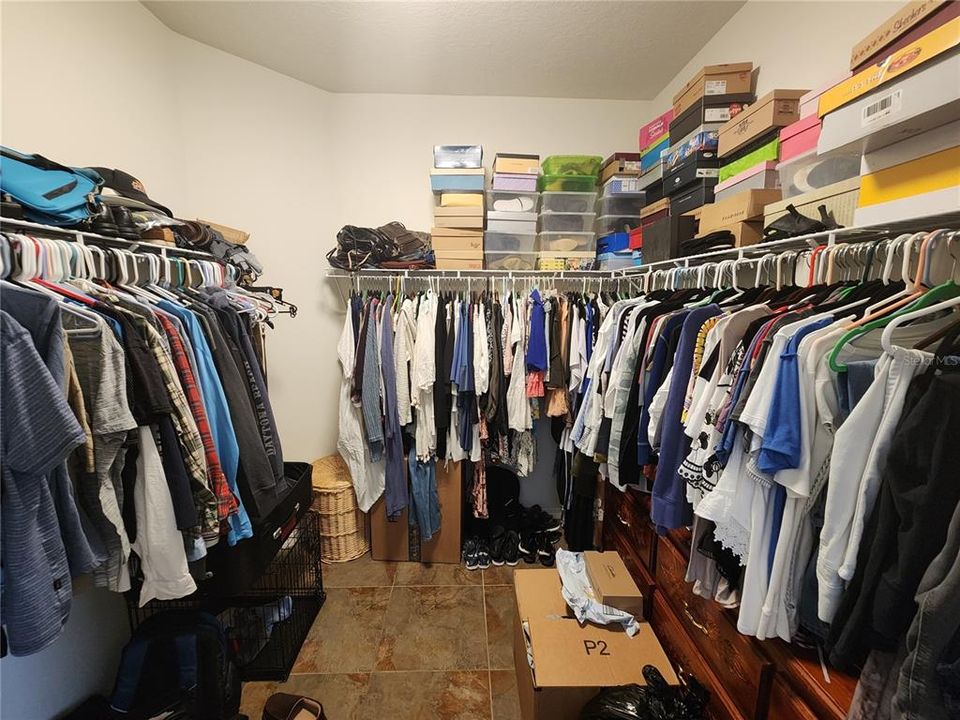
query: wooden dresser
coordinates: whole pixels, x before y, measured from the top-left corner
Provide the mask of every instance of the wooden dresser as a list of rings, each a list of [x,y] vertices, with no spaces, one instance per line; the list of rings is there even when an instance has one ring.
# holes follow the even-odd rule
[[[807,651],[778,640],[758,641],[736,631],[737,612],[724,609],[715,602],[695,596],[684,579],[690,548],[689,531],[674,531],[658,538],[649,519],[650,496],[630,490],[623,494],[607,483],[604,501],[603,549],[617,550],[644,594],[647,617],[677,668],[695,675],[711,692],[710,714],[717,720],[843,720],[852,700],[856,679],[832,670],[826,683],[816,651]]]

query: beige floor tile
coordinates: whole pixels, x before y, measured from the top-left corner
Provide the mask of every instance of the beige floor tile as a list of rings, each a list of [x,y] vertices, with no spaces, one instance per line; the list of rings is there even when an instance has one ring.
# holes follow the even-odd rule
[[[460,564],[403,562],[398,564],[395,585],[400,586],[436,586],[459,585],[478,585],[482,583],[481,571],[470,571]]]
[[[487,635],[490,668],[500,670],[514,669],[513,652],[513,643],[515,631],[516,603],[514,589],[509,586],[490,586],[484,588]]]
[[[491,716],[489,686],[489,674],[485,671],[460,671],[456,672],[394,672],[374,673],[371,677],[369,689],[358,711],[353,717],[358,720],[489,720]]]
[[[485,646],[482,587],[443,587],[394,587],[386,615],[382,640],[377,655],[376,670],[487,670],[487,650]]]
[[[264,705],[269,695],[275,692],[282,692],[311,697],[323,705],[325,713],[330,720],[353,717],[367,690],[370,678],[369,674],[360,673],[356,674],[313,674],[291,675],[286,683],[249,683],[244,685],[243,703],[241,710],[252,720],[260,720]]]
[[[521,720],[519,700],[516,682],[516,675],[514,671],[493,670],[490,674],[493,720]]]
[[[382,635],[391,588],[345,588],[328,590],[326,601],[311,629],[293,668],[293,673],[312,673],[323,672],[346,673],[368,672],[372,670]]]
[[[329,588],[362,587],[388,587],[393,585],[397,570],[397,563],[373,560],[368,552],[360,558],[346,563],[338,563],[324,564],[322,568],[324,587]]]

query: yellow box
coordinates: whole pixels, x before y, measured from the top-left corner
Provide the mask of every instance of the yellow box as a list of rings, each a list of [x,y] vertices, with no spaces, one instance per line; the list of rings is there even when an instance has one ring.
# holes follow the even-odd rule
[[[897,200],[960,185],[960,146],[956,146],[862,176],[858,208]]]
[[[484,203],[484,196],[482,192],[468,193],[442,192],[440,195],[440,207],[483,207]]]

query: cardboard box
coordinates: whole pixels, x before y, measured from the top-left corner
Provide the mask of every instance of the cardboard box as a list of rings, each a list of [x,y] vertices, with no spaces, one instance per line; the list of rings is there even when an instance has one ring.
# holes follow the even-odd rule
[[[583,553],[586,572],[598,600],[605,605],[633,615],[638,621],[644,618],[644,597],[631,576],[619,554],[615,551],[602,552],[588,551]]]
[[[800,98],[800,117],[802,118],[817,114],[820,96],[825,92],[833,87],[849,78],[853,74],[848,71],[841,76],[810,91]]]
[[[515,571],[514,579],[517,614],[515,625],[514,655],[522,720],[578,720],[583,707],[601,688],[635,683],[644,686],[642,667],[648,664],[655,666],[670,684],[678,684],[678,679],[652,628],[641,623],[639,633],[631,639],[621,628],[588,624],[582,628],[574,618],[566,617],[567,608],[560,591],[561,585],[558,573],[551,569],[524,569]],[[528,660],[528,649],[533,661],[532,669]]]
[[[176,239],[172,229],[168,227],[157,227],[141,232],[141,238],[152,243],[174,246],[176,245]]]
[[[960,145],[923,156],[919,158],[861,176],[861,188],[857,206],[861,208],[928,193],[938,190],[960,186]],[[960,204],[951,209],[960,208]]]
[[[493,168],[495,173],[522,174],[539,175],[540,167],[540,159],[539,155],[531,154],[515,154],[497,153],[495,157]]]
[[[669,133],[669,126],[673,118],[673,109],[671,108],[662,114],[641,127],[639,133],[639,147],[642,155],[650,147],[658,142]]]
[[[850,226],[854,224],[854,213],[857,207],[860,185],[860,177],[859,176],[768,205],[764,208],[764,227],[787,213],[786,206],[792,203],[800,213],[809,217],[819,219],[818,205],[825,205],[828,213],[842,226]]]
[[[435,263],[438,270],[480,270],[484,269],[484,259],[455,259],[438,256]]]
[[[482,164],[482,147],[478,145],[435,145],[434,150],[434,167],[449,169],[469,169],[480,168]]]
[[[957,185],[886,202],[855,209],[854,220],[858,225],[872,225],[938,215],[955,212],[960,205],[960,185]]]
[[[440,194],[440,207],[457,207],[461,208],[470,207],[483,207],[484,203],[484,197],[483,193],[473,192],[475,193],[457,193],[445,192]]]
[[[683,192],[685,188],[699,180],[708,179],[717,180],[719,171],[718,162],[715,152],[699,152],[690,156],[670,170],[665,172],[663,182],[663,191],[665,195],[674,195]]]
[[[371,552],[373,559],[389,561],[417,561],[443,563],[459,563],[461,559],[461,531],[462,495],[461,464],[457,462],[437,463],[436,472],[438,494],[441,510],[441,526],[430,542],[423,542],[418,545],[411,543],[411,537],[417,537],[409,528],[407,509],[402,510],[399,520],[391,522],[386,519],[384,498],[380,498],[370,510]],[[437,253],[437,269],[483,269],[482,253],[479,260],[447,259],[441,260],[440,253]],[[406,459],[404,465],[405,477],[407,472]]]
[[[484,208],[482,202],[480,205],[468,206],[436,206],[434,209],[434,217],[482,217],[484,214]]]
[[[669,153],[663,158],[664,174],[664,181],[667,177],[679,164],[683,163],[696,154],[700,154],[706,157],[716,158],[718,135],[716,130],[706,129],[706,126],[700,126],[696,132],[686,138],[682,142],[671,146]]]
[[[714,188],[717,183],[716,179],[707,178],[697,181],[683,191],[670,197],[670,215],[683,215],[714,201]]]
[[[716,228],[713,232],[725,230],[730,232],[733,236],[736,247],[744,247],[754,245],[760,243],[763,238],[763,228],[764,226],[762,221],[752,221],[748,222],[740,222],[727,226]],[[701,232],[698,237],[708,234]]]
[[[720,181],[714,189],[715,199],[718,202],[741,192],[756,189],[775,189],[780,187],[780,177],[774,161],[764,161],[724,181]]]
[[[703,97],[686,110],[682,116],[674,118],[670,125],[670,137],[684,137],[702,124],[725,123],[740,113],[757,99],[752,93],[740,93],[736,94]]]
[[[851,53],[849,66],[852,70],[861,65],[870,58],[878,54],[915,26],[923,21],[945,4],[944,0],[920,0],[909,2],[885,22],[853,46]]]
[[[899,51],[917,42],[923,37],[942,25],[960,16],[960,3],[954,2],[946,2],[919,23],[915,25],[888,46],[863,61],[853,71],[860,72],[880,62],[888,55]]]
[[[877,91],[866,95],[824,116],[817,148],[820,155],[837,152],[870,152],[937,127],[960,117],[960,50],[944,54],[924,66]]]
[[[705,96],[741,93],[751,93],[753,88],[753,64],[748,62],[705,66],[689,81],[685,84],[673,98],[673,110],[675,118],[681,116],[684,112],[701,98]]]
[[[431,184],[431,189],[435,192],[480,192],[484,190],[484,183],[485,179],[483,174],[462,174],[467,171],[464,170],[453,171],[461,174],[445,174],[435,170],[430,176]]]
[[[960,119],[875,151],[864,154],[860,161],[859,174],[865,176],[945,150],[952,148],[960,143]]]
[[[669,211],[670,203],[669,198],[664,198],[648,204],[641,210],[640,215],[642,220],[661,212],[665,210]]]
[[[525,192],[536,192],[538,184],[538,176],[531,174],[505,173],[497,173],[493,176],[492,185],[492,189],[495,190]]]
[[[434,220],[434,225],[441,228],[445,227],[458,228],[473,228],[482,229],[484,226],[484,217],[482,213],[477,215],[435,215]]]
[[[220,224],[198,218],[196,221],[207,225],[221,233],[226,241],[234,244],[243,245],[249,240],[250,235],[248,232]]]
[[[614,156],[608,158],[601,170],[600,177],[601,184],[618,175],[636,176],[640,174],[640,155],[636,153],[618,153]]]
[[[640,169],[641,175],[651,170],[660,163],[662,155],[668,151],[670,147],[670,141],[669,136],[663,136],[660,141],[649,148],[641,157],[641,167]]]
[[[945,53],[960,44],[960,18],[956,18],[927,34],[916,43],[889,55],[879,64],[872,66],[830,89],[820,96],[818,113],[821,117],[866,94],[872,92],[896,78],[919,67],[934,58]]]
[[[438,253],[443,253],[451,251],[471,251],[482,254],[484,245],[483,238],[483,234],[481,233],[474,237],[447,236],[433,234],[431,240],[432,248]]]
[[[701,213],[699,234],[702,235],[732,224],[764,217],[764,207],[781,200],[781,191],[777,189],[767,190],[750,190],[733,196],[723,201],[710,204],[704,206]]]
[[[789,125],[799,120],[799,100],[808,90],[775,90],[763,97],[721,127],[719,133],[718,152],[721,157],[727,157],[773,129]]]

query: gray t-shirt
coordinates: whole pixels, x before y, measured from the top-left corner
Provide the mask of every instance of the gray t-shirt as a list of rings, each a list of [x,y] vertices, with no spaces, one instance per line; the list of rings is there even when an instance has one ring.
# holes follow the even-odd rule
[[[2,467],[2,502],[0,506],[2,521],[2,543],[0,547],[3,569],[2,597],[0,601],[11,654],[25,655],[37,652],[51,643],[58,637],[69,614],[72,588],[66,553],[51,492],[45,476],[63,463],[73,449],[85,441],[84,431],[70,408],[65,395],[46,368],[27,331],[6,312],[0,311],[0,334],[2,338],[0,357],[0,463]]]

